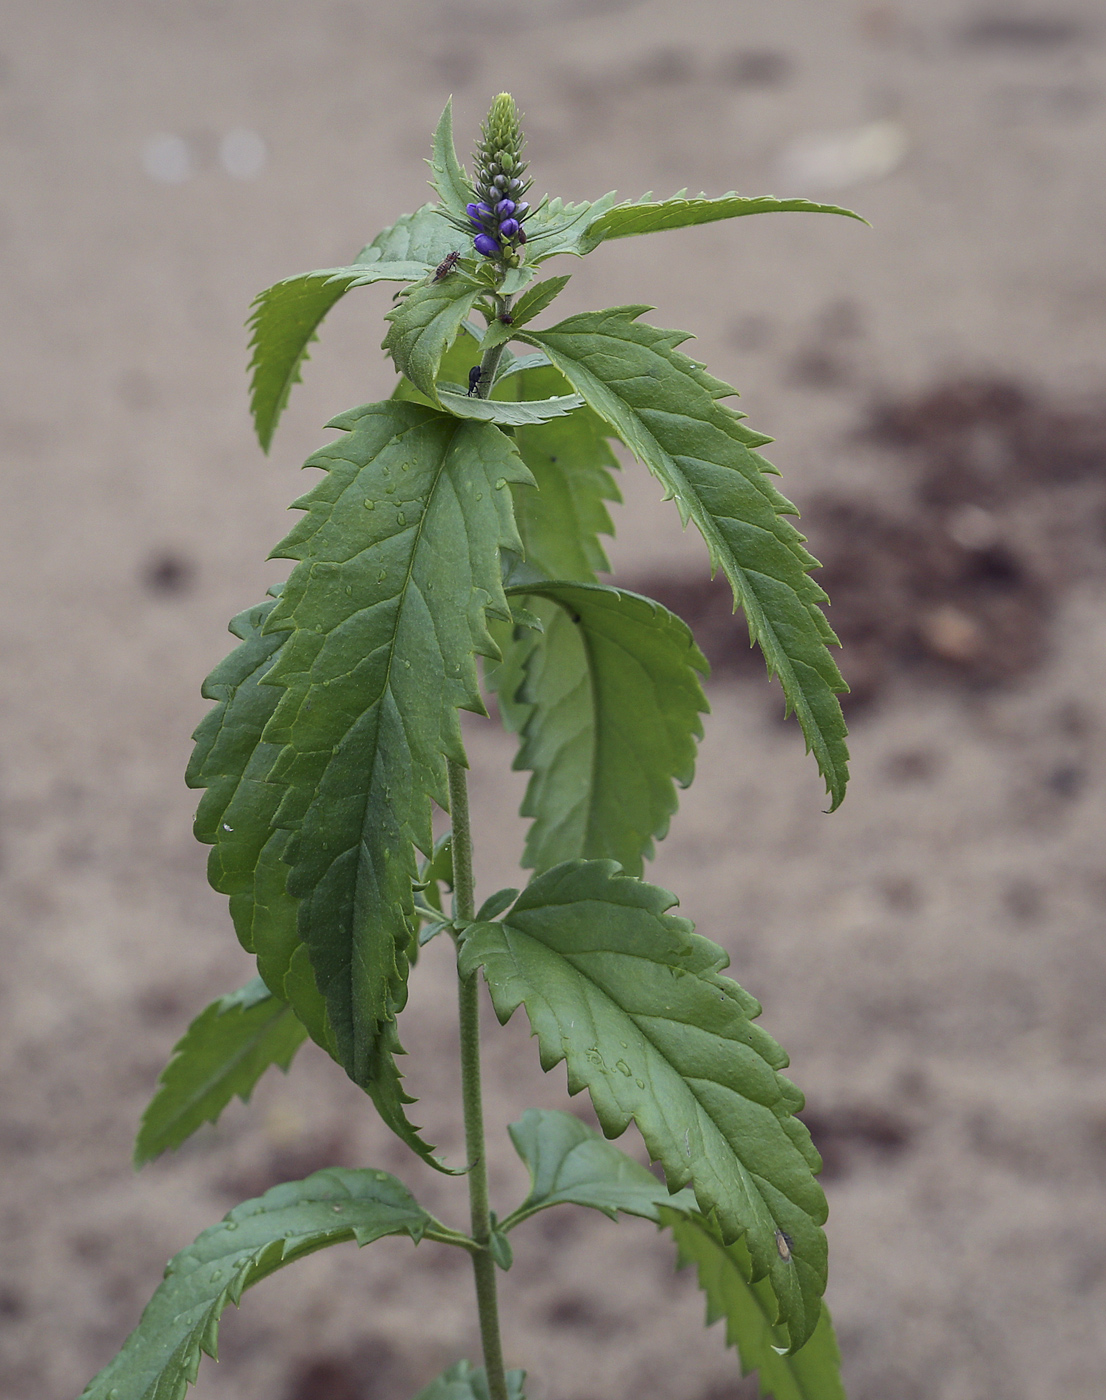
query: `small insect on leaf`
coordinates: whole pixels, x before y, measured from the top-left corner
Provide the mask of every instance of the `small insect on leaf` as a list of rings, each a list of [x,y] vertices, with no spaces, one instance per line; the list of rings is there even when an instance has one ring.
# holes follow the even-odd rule
[[[780,1256],[785,1262],[790,1260],[792,1251],[792,1241],[789,1235],[777,1228],[775,1232],[775,1237],[777,1250]]]
[[[450,251],[436,268],[432,281],[437,282],[441,281],[451,273],[460,259],[461,255],[459,251]]]
[[[476,364],[471,367],[469,371],[468,397],[477,395],[482,376],[482,368],[481,364]]]

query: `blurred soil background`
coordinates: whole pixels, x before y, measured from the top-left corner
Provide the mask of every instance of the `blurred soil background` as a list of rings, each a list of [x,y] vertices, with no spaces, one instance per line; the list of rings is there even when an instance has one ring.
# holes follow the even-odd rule
[[[230,647],[224,623],[284,575],[266,560],[328,417],[391,389],[379,348],[387,287],[352,294],[333,312],[267,462],[250,437],[242,323],[254,292],[294,271],[345,263],[384,224],[423,201],[429,134],[450,91],[463,158],[492,94],[509,86],[526,112],[536,189],[578,198],[649,190],[803,194],[856,206],[872,223],[785,214],[611,244],[577,267],[560,309],[653,301],[652,321],[696,331],[695,352],[737,387],[803,517],[843,641],[856,776],[844,808],[826,818],[819,779],[690,538],[643,471],[628,464],[612,557],[621,580],[660,596],[696,626],[715,668],[699,776],[652,868],[764,1005],[764,1024],[788,1049],[826,1165],[834,1311],[852,1400],[1099,1400],[1106,1371],[1106,334],[1106,17],[1096,0],[682,0],[411,0],[401,7],[356,0],[7,0],[0,35],[0,448],[4,462],[0,814],[0,1393],[16,1400],[67,1400],[116,1351],[173,1253],[245,1195],[334,1162],[398,1170],[432,1208],[463,1220],[463,1186],[410,1166],[356,1092],[312,1046],[178,1153],[133,1177],[128,1160],[136,1123],[177,1037],[208,1000],[252,975],[189,830],[194,799],[182,782],[203,677]],[[531,1400],[724,1400],[752,1395],[718,1329],[701,1337],[702,1298],[651,1228],[559,1211],[520,1231],[503,1302],[509,1360],[532,1371]],[[391,1242],[324,1252],[260,1286],[225,1323],[221,1362],[201,1368],[197,1400],[401,1400],[476,1345],[465,1261],[446,1249]],[[420,964],[403,1024],[418,1121],[458,1161],[452,973],[440,942]],[[504,1205],[524,1189],[501,1128],[531,1103],[569,1107],[560,1068],[543,1081],[522,1018],[486,1039],[495,1196]],[[479,720],[469,725],[483,884],[511,883],[520,837],[512,741]]]

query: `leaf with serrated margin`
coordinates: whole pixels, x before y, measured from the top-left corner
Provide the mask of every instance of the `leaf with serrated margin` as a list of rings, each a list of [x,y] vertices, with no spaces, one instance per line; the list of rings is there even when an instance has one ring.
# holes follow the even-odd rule
[[[714,198],[701,194],[690,199],[682,192],[668,199],[657,201],[650,194],[635,202],[625,201],[606,210],[597,217],[587,221],[581,235],[580,253],[588,253],[605,240],[708,223],[741,216],[773,212],[814,212],[835,214],[866,222],[855,212],[839,206],[812,202],[804,199],[780,199],[772,197],[742,197],[733,192]]]
[[[573,1204],[597,1209],[613,1220],[619,1211],[658,1222],[661,1205],[684,1211],[695,1210],[695,1195],[686,1189],[672,1195],[652,1173],[570,1113],[554,1110],[528,1109],[517,1123],[507,1126],[513,1145],[530,1171],[531,1189],[523,1203],[500,1223],[506,1232],[537,1212],[561,1204]]]
[[[453,343],[478,298],[485,294],[486,289],[456,274],[413,288],[387,316],[390,325],[382,346],[392,357],[398,371],[434,402],[438,402],[437,379],[442,358]]]
[[[710,669],[686,624],[658,603],[631,592],[592,584],[553,583],[510,587],[508,596],[523,598],[542,620],[543,632],[527,630],[515,645],[525,649],[524,677],[512,697],[512,722],[523,712],[522,742],[514,766],[532,773],[520,814],[534,819],[527,835],[523,864],[540,872],[573,857],[616,859],[628,874],[640,875],[678,804],[675,785],[688,786],[694,774],[696,743],[703,733],[700,715],[709,709],[699,678]]]
[[[262,862],[269,877],[265,892],[266,914],[288,925],[287,910],[280,907],[284,895],[279,863],[280,836],[274,854],[272,820],[283,791],[266,780],[280,749],[260,741],[282,692],[263,682],[285,637],[281,634],[263,634],[263,627],[276,602],[274,597],[235,616],[228,628],[242,643],[212,671],[201,689],[203,697],[217,702],[194,731],[195,746],[184,777],[188,787],[205,789],[196,814],[194,832],[198,841],[213,846],[208,861],[208,879],[215,890],[228,896],[236,932],[247,951],[258,953],[257,873]],[[279,995],[283,967],[265,976],[272,990]],[[263,929],[275,920],[263,916],[260,921]]]
[[[333,1168],[320,1171],[302,1181],[280,1184],[258,1198],[242,1203],[169,1262],[164,1279],[119,1353],[87,1386],[80,1400],[179,1400],[196,1380],[202,1352],[216,1359],[219,1321],[228,1304],[238,1305],[245,1290],[287,1264],[328,1246],[353,1240],[361,1247],[385,1236],[406,1234],[418,1243],[434,1222],[398,1180],[382,1171]]]
[[[474,924],[465,932],[460,954],[462,976],[482,967],[501,1023],[523,1003],[538,1042],[543,1070],[566,1060],[569,1093],[588,1089],[605,1135],[615,1137],[635,1120],[651,1156],[662,1164],[671,1190],[692,1184],[701,1211],[716,1222],[726,1242],[745,1237],[758,1277],[769,1275],[793,1349],[810,1337],[826,1282],[825,1199],[813,1175],[821,1163],[804,1126],[793,1115],[803,1107],[802,1094],[778,1072],[788,1063],[785,1053],[755,1022],[760,1004],[721,972],[729,960],[722,949],[693,933],[691,922],[664,913],[675,901],[670,893],[621,874],[613,861],[570,861],[536,878],[501,922]],[[777,1230],[792,1241],[786,1260],[777,1245]]]
[[[135,1145],[134,1163],[137,1168],[167,1151],[177,1148],[204,1123],[214,1123],[235,1095],[246,1103],[263,1071],[275,1064],[285,1071],[308,1034],[287,1003],[273,995],[259,977],[246,986],[213,1002],[191,1023],[184,1037],[175,1045],[172,1057],[159,1079],[159,1089],[145,1111]]]
[[[414,1400],[491,1400],[484,1368],[473,1367],[469,1360],[462,1360],[454,1364],[417,1394]],[[526,1371],[516,1369],[506,1371],[508,1400],[523,1400]]]
[[[777,1348],[787,1348],[787,1337],[775,1326],[776,1300],[767,1279],[752,1280],[752,1262],[742,1240],[726,1246],[700,1215],[683,1217],[662,1206],[661,1221],[673,1230],[678,1249],[678,1268],[695,1263],[700,1287],[707,1296],[707,1325],[725,1318],[727,1344],[738,1351],[742,1376],[757,1370],[759,1394],[767,1400],[847,1400],[840,1374],[840,1357],[829,1312],[823,1303],[813,1333],[797,1352],[781,1355]]]
[[[622,500],[612,474],[620,466],[608,443],[614,430],[586,404],[567,418],[549,422],[539,428],[521,427],[515,433],[516,447],[533,476],[539,490],[515,491],[515,513],[528,565],[547,578],[594,582],[596,573],[611,568],[598,537],[614,533],[606,503]],[[528,401],[565,393],[570,387],[562,374],[547,363],[526,365],[524,356],[509,362],[507,372],[497,380],[492,401]]]
[[[313,1039],[342,1063],[313,971],[300,939],[298,902],[287,890],[289,868],[284,859],[290,833],[273,825],[285,788],[269,781],[269,774],[281,751],[280,745],[264,742],[262,735],[285,691],[266,680],[288,633],[261,631],[275,604],[274,598],[235,617],[229,628],[242,642],[212,673],[203,687],[204,696],[217,702],[195,732],[196,745],[185,777],[190,787],[206,788],[194,823],[197,839],[213,846],[208,865],[209,880],[216,890],[229,896],[234,926],[245,949],[256,954],[259,974],[274,995],[288,1002]],[[429,1164],[444,1171],[404,1114],[402,1105],[413,1102],[400,1088],[402,1078],[391,1056],[403,1053],[393,1026],[379,1055],[358,1081],[392,1130]],[[399,988],[393,1001],[393,1014],[403,1007]]]
[[[299,923],[347,1070],[359,1082],[372,1074],[380,1032],[405,997],[408,947],[414,932],[415,849],[432,852],[431,800],[448,809],[447,757],[465,763],[457,710],[482,711],[474,654],[494,652],[485,615],[508,615],[500,577],[499,549],[519,549],[508,485],[530,479],[510,440],[492,425],[462,421],[419,405],[394,400],[358,408],[333,420],[344,436],[308,460],[328,475],[296,505],[307,512],[273,554],[299,561],[266,625],[272,631],[291,631],[267,680],[285,690],[263,739],[283,747],[270,779],[286,789],[273,824],[290,831],[288,891],[301,900]]]
[[[473,198],[472,188],[465,172],[458,161],[454,145],[452,119],[452,99],[449,98],[440,118],[433,138],[432,155],[428,162],[433,173],[431,184],[439,196],[443,206],[458,218],[466,218],[466,206]]]
[[[595,222],[615,204],[617,193],[612,191],[593,202],[566,203],[559,198],[545,199],[532,211],[527,220],[527,260],[532,265],[538,265],[552,257],[563,253],[583,256],[588,249],[586,237],[588,227]]]
[[[570,279],[570,275],[559,275],[539,282],[527,289],[510,310],[511,326],[520,326],[528,322],[545,310],[562,291]]]
[[[531,1174],[531,1190],[524,1202],[500,1223],[507,1232],[538,1211],[564,1203],[598,1209],[613,1219],[620,1212],[641,1216],[673,1230],[678,1248],[678,1268],[695,1261],[699,1267],[699,1282],[708,1299],[707,1325],[724,1316],[727,1322],[727,1343],[738,1348],[743,1376],[758,1369],[761,1395],[779,1400],[845,1400],[839,1374],[839,1359],[828,1312],[823,1304],[812,1338],[794,1355],[780,1356],[777,1347],[787,1348],[787,1337],[775,1326],[778,1304],[766,1277],[750,1283],[754,1271],[747,1247],[740,1240],[727,1247],[697,1209],[693,1193],[686,1189],[672,1196],[651,1173],[570,1113],[532,1109],[507,1131]]]
[[[692,519],[704,537],[713,569],[721,568],[746,616],[752,638],[760,645],[770,673],[780,676],[788,711],[794,710],[827,785],[833,811],[842,800],[848,778],[846,728],[836,694],[847,689],[827,648],[838,642],[820,607],[827,597],[809,574],[818,562],[804,549],[804,538],[785,517],[797,511],[769,482],[772,467],[754,450],[770,440],[744,426],[741,415],[718,401],[736,392],[676,348],[687,338],[686,333],[658,329],[636,320],[647,307],[630,306],[571,317],[546,332],[520,331],[520,338],[538,346],[676,500],[683,520]]]
[[[384,280],[416,281],[429,274],[456,245],[457,235],[436,210],[437,206],[427,204],[411,215],[405,215],[365,247],[352,266],[322,269],[284,279],[256,296],[249,320],[250,336],[251,411],[260,444],[266,453],[294,383],[300,382],[302,366],[322,320],[336,302],[352,288]]]

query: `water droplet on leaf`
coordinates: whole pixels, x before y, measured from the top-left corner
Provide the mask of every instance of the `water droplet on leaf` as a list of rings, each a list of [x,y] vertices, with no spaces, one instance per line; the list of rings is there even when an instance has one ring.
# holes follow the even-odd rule
[[[401,527],[406,525],[406,517],[403,511],[399,511],[397,514],[397,522]]]
[[[375,510],[375,502],[369,498],[364,501],[364,507],[368,510]]]
[[[632,1077],[632,1071],[623,1059],[619,1059],[616,1063],[616,1067],[621,1073],[627,1077]]]

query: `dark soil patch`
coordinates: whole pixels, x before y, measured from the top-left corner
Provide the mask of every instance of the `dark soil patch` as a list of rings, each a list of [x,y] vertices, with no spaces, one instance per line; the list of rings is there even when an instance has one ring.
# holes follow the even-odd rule
[[[1063,590],[1106,567],[1106,405],[1087,408],[1059,404],[1023,386],[994,379],[947,382],[917,397],[879,402],[857,433],[858,440],[905,461],[912,483],[912,499],[905,513],[824,493],[808,503],[802,524],[823,567],[816,576],[833,601],[829,617],[843,645],[840,662],[852,691],[846,702],[853,708],[875,698],[897,674],[909,670],[914,681],[977,688],[1014,682],[1040,665],[1048,654],[1050,621]],[[636,585],[688,621],[716,674],[761,670],[759,654],[743,646],[744,627],[732,617],[729,587],[721,577],[711,582],[659,576]]]

